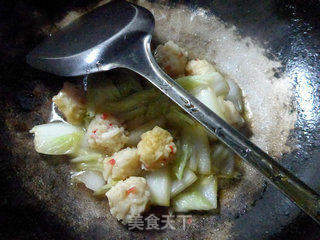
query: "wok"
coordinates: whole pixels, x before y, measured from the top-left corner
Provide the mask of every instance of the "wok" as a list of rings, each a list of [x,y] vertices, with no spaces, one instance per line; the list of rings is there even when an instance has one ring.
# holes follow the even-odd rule
[[[130,231],[109,215],[106,202],[93,199],[88,191],[71,185],[67,159],[55,159],[37,154],[33,148],[32,136],[28,132],[33,125],[46,122],[50,113],[50,99],[62,86],[63,82],[70,79],[55,76],[32,69],[25,63],[25,55],[44,38],[80,15],[96,6],[100,2],[87,0],[75,1],[4,1],[0,2],[0,37],[0,72],[1,130],[0,148],[1,164],[0,237],[4,239],[194,239],[319,239],[320,228],[271,186],[253,169],[243,164],[243,179],[239,183],[232,185],[228,191],[221,192],[220,214],[207,213],[193,214],[192,223],[184,230],[179,226],[176,230],[148,231]],[[320,167],[320,148],[319,81],[320,5],[319,1],[219,1],[175,1],[135,1],[151,10],[156,17],[155,43],[171,39],[190,50],[192,56],[202,57],[214,62],[223,73],[238,82],[243,91],[247,108],[250,109],[251,139],[313,188],[319,190],[320,179],[317,172]],[[81,78],[74,78],[70,81],[81,81]],[[164,213],[166,209],[155,209]],[[177,226],[182,222],[176,218]]]

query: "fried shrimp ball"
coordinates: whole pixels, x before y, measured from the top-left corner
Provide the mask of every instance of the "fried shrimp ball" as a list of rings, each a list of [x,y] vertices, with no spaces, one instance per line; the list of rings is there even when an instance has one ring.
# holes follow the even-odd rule
[[[80,125],[83,121],[86,111],[86,103],[85,94],[81,87],[75,85],[68,82],[65,82],[63,87],[57,95],[52,98],[52,100],[63,114],[68,122],[75,125]]]
[[[106,195],[109,201],[110,210],[111,214],[119,220],[121,220],[123,224],[127,223],[136,216],[146,211],[150,204],[150,199],[151,195],[145,178],[141,177],[130,177],[124,181],[120,181],[107,192]]]
[[[124,129],[121,125],[117,119],[108,114],[98,114],[90,123],[87,130],[89,147],[93,149],[101,151],[107,154],[107,155],[111,155],[116,152],[123,148],[127,141],[128,141],[128,137],[127,137]]]
[[[207,60],[194,59],[189,61],[186,66],[186,73],[189,75],[202,75],[209,74],[217,71],[216,70],[209,62],[205,61]]]
[[[174,78],[184,75],[185,67],[187,63],[187,52],[171,41],[169,41],[163,45],[159,45],[157,48],[155,52],[155,57],[157,61],[163,70],[169,75]]]
[[[104,161],[104,168],[103,175],[105,180],[107,181],[112,179],[115,180],[123,180],[130,176],[138,176],[141,171],[141,164],[139,160],[139,156],[137,150],[137,148],[129,148],[129,147],[115,153],[110,157],[106,157]]]
[[[157,126],[152,129],[152,130],[148,131],[141,135],[141,139],[137,146],[138,150],[138,153],[140,157],[140,161],[143,163],[146,170],[153,170],[165,165],[170,161],[172,157],[176,152],[176,147],[173,141],[173,138],[169,132]]]

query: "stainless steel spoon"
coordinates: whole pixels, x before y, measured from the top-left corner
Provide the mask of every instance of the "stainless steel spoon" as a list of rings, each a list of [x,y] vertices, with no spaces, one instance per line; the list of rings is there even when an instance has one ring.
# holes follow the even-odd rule
[[[115,68],[125,68],[133,70],[146,78],[207,129],[208,132],[215,135],[241,157],[254,167],[293,202],[316,221],[320,224],[320,199],[319,195],[254,144],[247,139],[198,100],[187,92],[172,79],[162,71],[155,61],[150,50],[150,43],[154,27],[154,17],[147,9],[124,1],[115,1],[100,7],[81,17],[58,32],[33,50],[27,57],[27,62],[34,67],[55,74],[63,76],[78,76],[101,71],[105,71]]]

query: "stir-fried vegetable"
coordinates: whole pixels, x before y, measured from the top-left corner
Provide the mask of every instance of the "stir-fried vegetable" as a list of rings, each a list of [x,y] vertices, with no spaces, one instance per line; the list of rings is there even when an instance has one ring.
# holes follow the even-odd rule
[[[145,90],[137,92],[122,99],[116,102],[108,102],[103,105],[99,110],[102,112],[114,113],[114,114],[126,112],[131,111],[139,107],[147,104],[158,97],[160,93],[156,90],[155,89],[151,89],[149,90]]]
[[[197,176],[191,170],[187,169],[186,169],[181,180],[177,179],[173,180],[171,186],[171,198],[175,197],[178,194],[187,188],[191,185],[197,180]]]
[[[197,154],[198,156],[197,151],[197,149],[196,144],[197,146],[196,139],[192,138],[191,138],[191,144],[192,148],[188,164],[188,168],[193,171],[196,172],[198,168],[198,162],[199,160]]]
[[[105,195],[108,190],[109,190],[119,182],[120,181],[112,180],[110,181],[108,181],[108,183],[102,186],[96,190],[95,190],[93,194],[95,195],[93,196],[101,196]]]
[[[117,74],[119,75],[117,79],[115,79],[115,85],[118,89],[119,92],[122,97],[126,97],[136,92],[143,90],[143,89],[140,83],[132,76],[130,74],[128,71],[122,72],[124,71],[122,71]]]
[[[179,108],[175,106],[171,106],[167,114],[166,113],[166,118],[174,125],[181,128],[182,127],[186,127],[193,126],[196,124],[194,120],[186,114],[179,109]]]
[[[76,157],[71,159],[70,161],[74,163],[91,162],[96,161],[100,161],[98,160],[103,159],[103,155],[100,153],[95,152],[91,151],[81,151],[81,150],[75,155],[77,155]]]
[[[148,107],[146,106],[143,106],[139,107],[130,111],[121,113],[117,115],[119,119],[126,121],[127,120],[133,119],[137,117],[145,115],[148,109]]]
[[[216,175],[222,178],[234,178],[238,176],[238,171],[237,173],[236,167],[235,154],[223,144],[219,144],[214,146],[211,153],[213,170]]]
[[[50,155],[56,155],[71,154],[76,150],[78,145],[81,140],[82,136],[84,135],[84,131],[80,128],[74,126],[67,123],[59,122],[60,123],[54,122],[56,123],[50,123],[46,124],[38,125],[32,128],[30,132],[35,134],[34,140],[35,148],[37,152]]]
[[[82,171],[72,176],[72,179],[78,182],[80,182],[84,183],[86,187],[94,191],[96,191],[103,187],[105,183],[105,181],[103,178],[101,173],[93,171]]]
[[[194,96],[199,100],[211,110],[217,114],[220,117],[224,119],[225,119],[223,112],[220,105],[218,101],[218,99],[215,93],[211,88],[208,87],[206,88],[199,89],[194,92]]]
[[[184,170],[190,157],[192,149],[190,136],[188,135],[185,136],[184,135],[180,141],[180,144],[178,144],[178,150],[175,156],[175,159],[174,159],[172,168],[173,172],[177,178],[177,179],[181,180],[183,176]]]
[[[232,102],[237,110],[238,111],[241,113],[243,110],[243,106],[241,90],[237,84],[232,80],[230,79],[225,80],[227,81],[230,88],[230,90],[227,95],[226,98],[226,100],[228,100]]]
[[[76,169],[78,169],[78,171],[85,171],[87,170],[101,172],[102,174],[103,170],[103,165],[102,161],[96,161],[92,162],[88,162],[78,163],[76,165]]]
[[[155,171],[149,172],[146,175],[147,184],[148,184],[151,194],[151,200],[153,204],[160,206],[169,206],[170,204],[171,181],[169,170],[166,168],[162,168]]]
[[[163,96],[158,97],[155,101],[149,103],[148,107],[147,105],[147,110],[144,117],[145,117],[146,121],[157,118],[161,118],[162,117],[167,113],[168,109],[170,106],[171,105],[170,102],[167,97],[162,95]]]
[[[212,88],[215,92],[217,96],[225,96],[228,94],[229,90],[229,86],[220,73],[216,72],[215,72],[208,74],[204,75],[200,75],[188,76],[180,78],[176,80],[180,85],[191,92],[198,88],[208,87]]]
[[[211,172],[211,165],[210,148],[209,143],[208,136],[205,130],[202,126],[197,126],[197,127],[193,129],[195,148],[197,152],[198,163],[197,170],[200,174],[210,174]]]
[[[179,195],[174,199],[173,204],[173,209],[177,212],[186,212],[198,210],[200,211],[203,210],[209,210],[213,208],[209,201],[199,192],[197,191],[192,191],[184,193],[183,193]]]
[[[113,102],[118,100],[122,97],[118,89],[112,82],[112,81],[104,79],[90,79],[87,84],[87,108],[88,116],[92,117],[93,116],[101,109],[102,109],[105,103],[110,101]]]
[[[186,212],[196,210],[209,210],[217,208],[217,178],[212,175],[208,176],[205,176],[198,179],[195,184],[194,184],[188,189],[177,196],[173,200],[173,207],[175,211],[180,212]]]

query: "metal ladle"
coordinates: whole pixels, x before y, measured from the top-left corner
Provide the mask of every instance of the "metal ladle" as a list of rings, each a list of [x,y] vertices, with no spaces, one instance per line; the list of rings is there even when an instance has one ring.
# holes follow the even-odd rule
[[[115,1],[100,7],[81,17],[59,31],[33,50],[27,57],[27,62],[34,67],[61,76],[76,76],[118,68],[126,68],[134,71],[146,78],[202,125],[212,134],[227,145],[243,159],[253,166],[294,203],[320,224],[320,208],[319,195],[263,151],[251,142],[180,86],[176,82],[163,72],[155,61],[150,50],[150,44],[154,27],[154,16],[146,9],[124,1]]]

